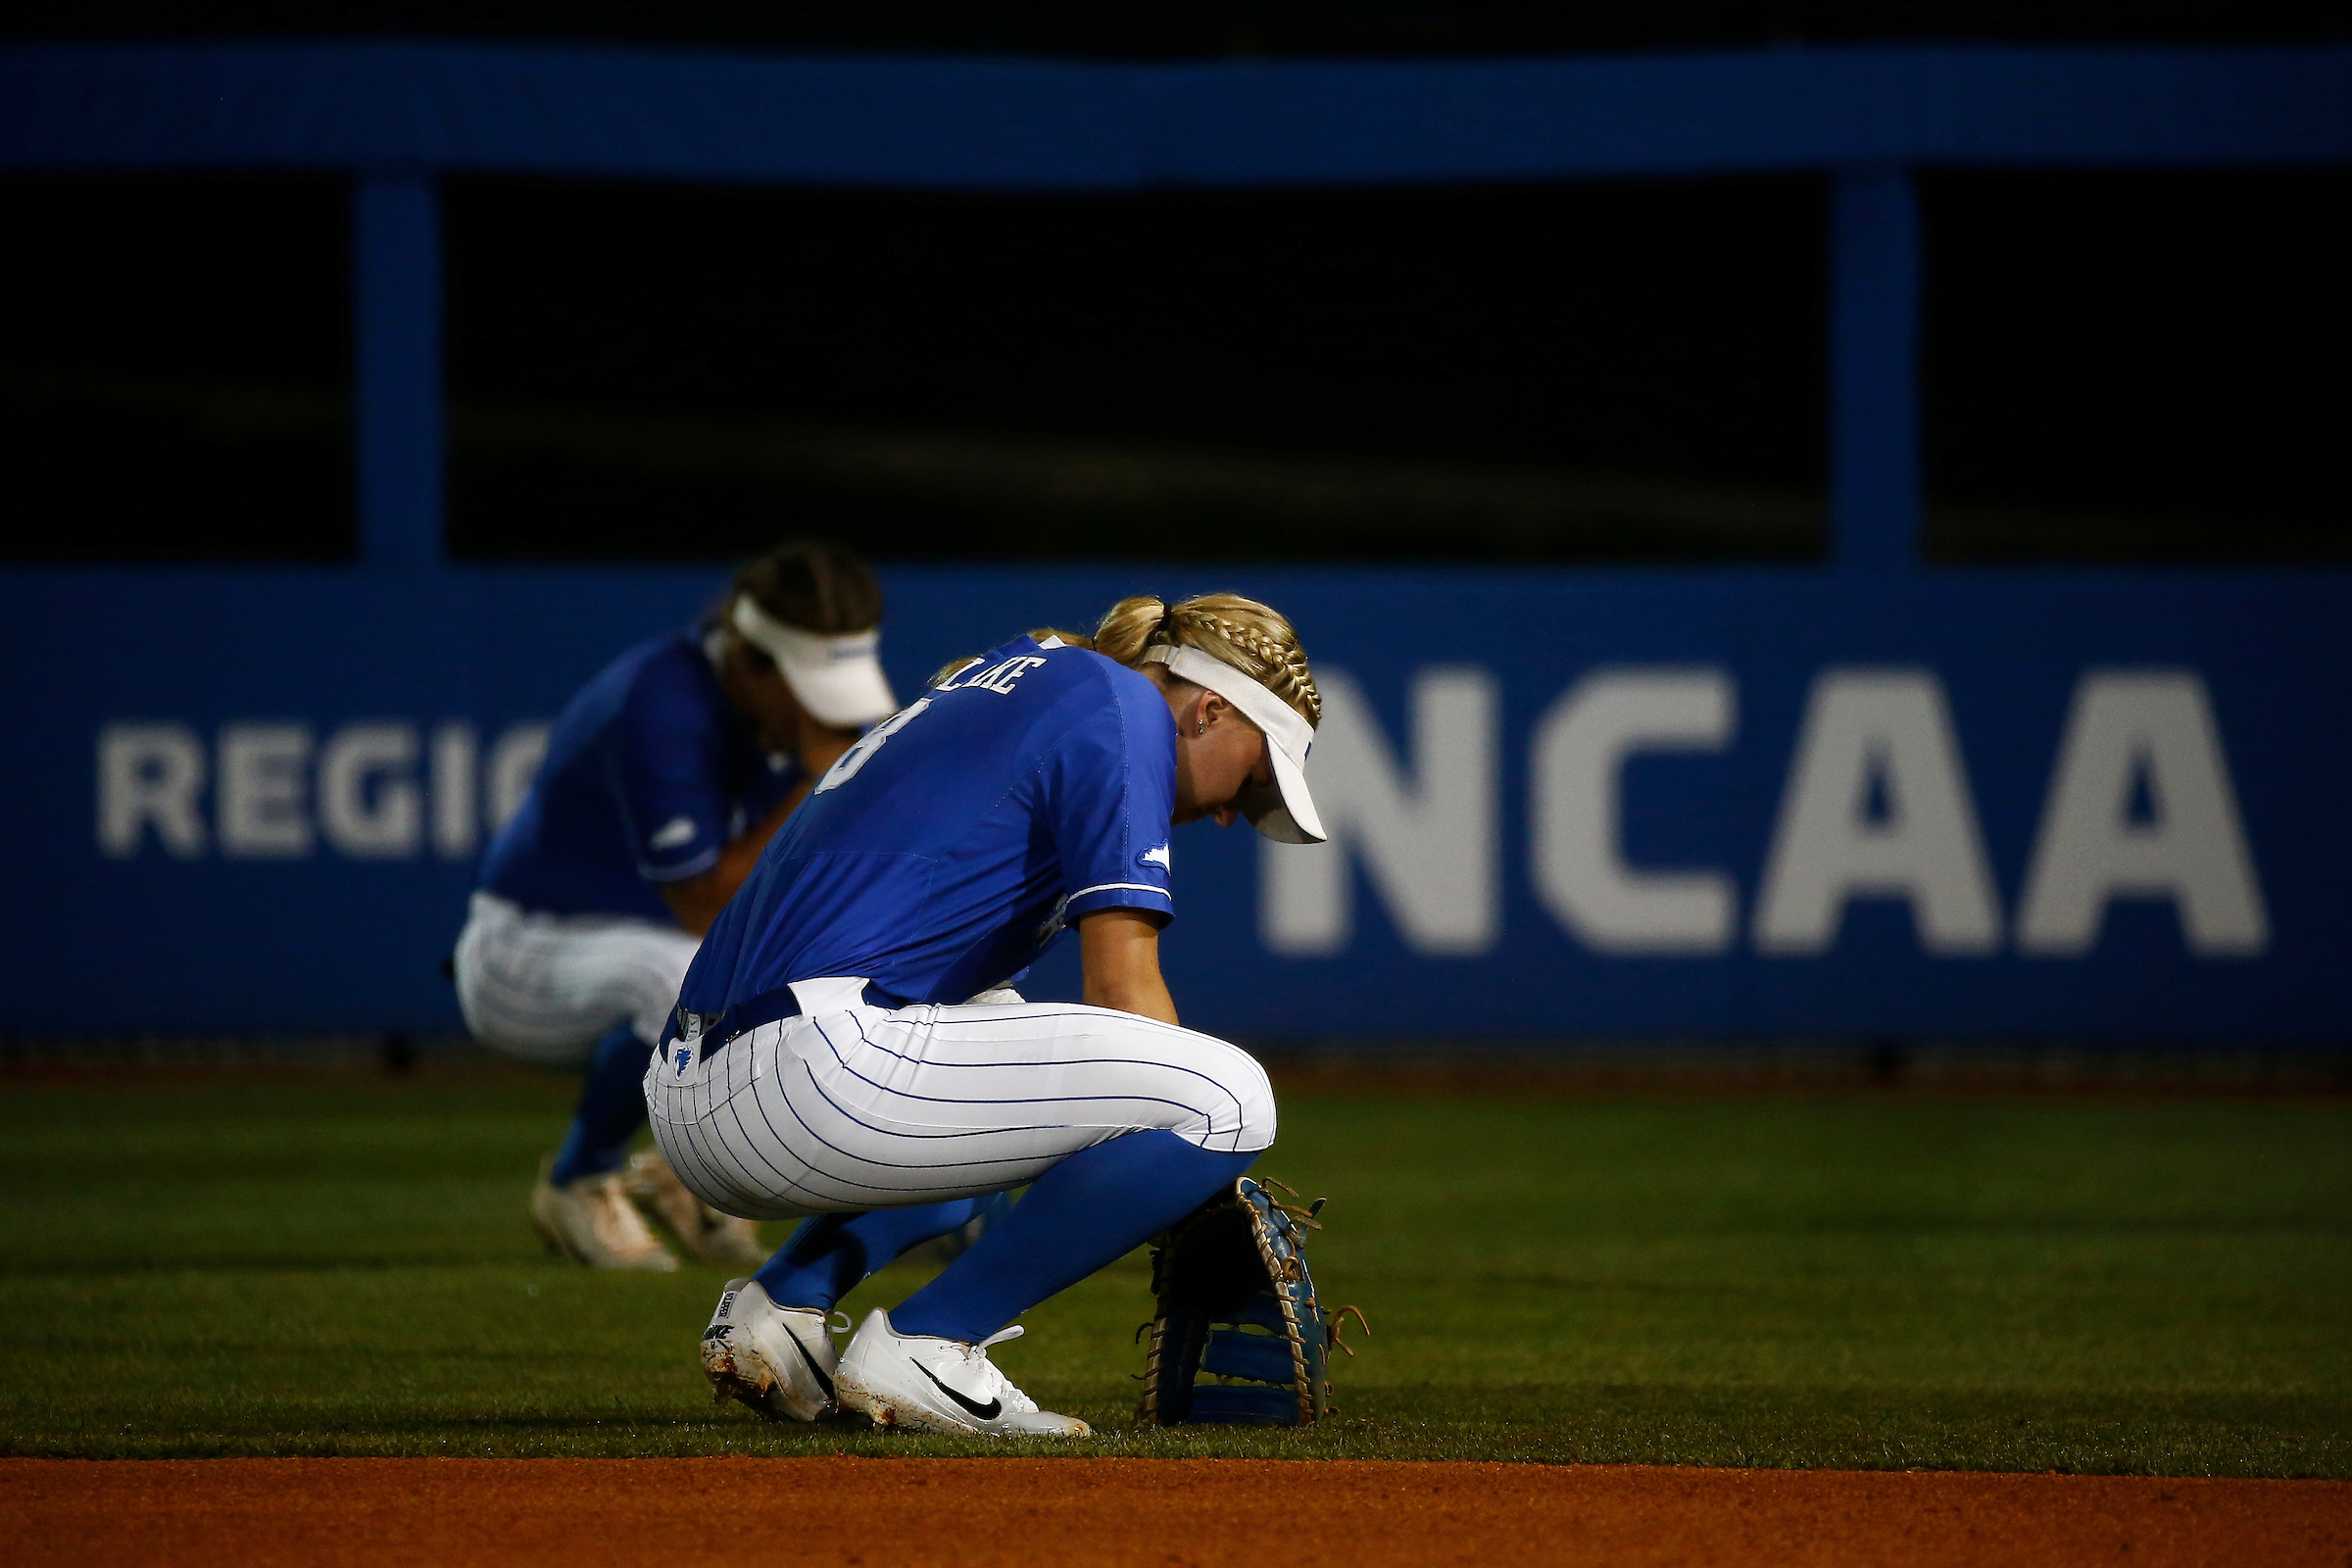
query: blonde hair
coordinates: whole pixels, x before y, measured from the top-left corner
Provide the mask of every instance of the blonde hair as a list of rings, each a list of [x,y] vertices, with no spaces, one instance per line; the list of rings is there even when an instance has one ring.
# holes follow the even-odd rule
[[[1195,648],[1251,676],[1307,719],[1310,726],[1319,724],[1323,705],[1292,622],[1267,605],[1234,593],[1208,593],[1182,600],[1172,606],[1153,596],[1136,596],[1118,602],[1102,619],[1092,637],[1038,627],[1034,637],[1059,636],[1065,644],[1088,648],[1131,668],[1139,666],[1148,648],[1172,645]]]

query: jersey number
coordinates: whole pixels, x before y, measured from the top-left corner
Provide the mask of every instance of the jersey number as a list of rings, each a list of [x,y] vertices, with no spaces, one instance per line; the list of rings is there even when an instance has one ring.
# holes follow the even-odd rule
[[[927,697],[914,702],[865,734],[832,765],[814,787],[813,793],[825,793],[853,779],[876,751],[903,727],[928,709],[931,699]]]

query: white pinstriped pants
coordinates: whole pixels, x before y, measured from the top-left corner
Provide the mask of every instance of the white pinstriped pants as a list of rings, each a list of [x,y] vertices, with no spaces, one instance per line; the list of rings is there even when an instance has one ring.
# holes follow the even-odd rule
[[[679,928],[622,916],[561,915],[529,910],[495,895],[476,891],[455,956],[457,989],[465,1018],[473,1037],[498,1051],[548,1066],[584,1064],[601,1035],[624,1021],[649,1045],[659,1043],[700,941]]]
[[[793,985],[804,1013],[754,1028],[705,1056],[675,1041],[650,1064],[645,1083],[652,1128],[664,1157],[692,1192],[720,1211],[760,1220],[918,1204],[1000,1192],[1027,1183],[1065,1157],[1125,1133],[1161,1128],[1207,1150],[1255,1152],[1274,1142],[1276,1119],[1271,1088],[1259,1063],[1238,1048],[1206,1035],[1111,1009],[1060,1004],[876,1007],[861,1001],[862,979],[822,979]]]

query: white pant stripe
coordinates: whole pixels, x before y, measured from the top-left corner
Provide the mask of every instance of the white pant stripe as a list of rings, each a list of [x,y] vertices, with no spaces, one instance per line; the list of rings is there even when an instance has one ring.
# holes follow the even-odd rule
[[[995,1071],[1021,1068],[1155,1068],[1168,1073],[1189,1076],[1232,1105],[1236,1127],[1242,1119],[1242,1103],[1235,1094],[1206,1073],[1179,1063],[1125,1056],[1025,1060],[1010,1058],[964,1063],[931,1063],[937,1075],[960,1069]],[[982,1096],[935,1097],[912,1095],[855,1072],[829,1035],[823,1035],[839,1065],[882,1093],[915,1100],[934,1099],[944,1104],[1070,1104],[1088,1097],[1064,1096],[1017,1098],[993,1098]],[[1139,1100],[1171,1106],[1195,1116],[1206,1117],[1210,1113],[1185,1101],[1132,1095],[1092,1097],[1104,1100]],[[1055,1013],[1041,1010],[1036,1021],[1046,1022],[1057,1017],[1095,1017],[1107,1009],[1084,1008]],[[934,1023],[934,1034],[952,1045],[959,1020],[943,1016]],[[906,1060],[871,1039],[859,1022],[860,1040],[881,1054]],[[1135,1017],[1135,1022],[1168,1030],[1179,1037],[1194,1033]],[[960,1131],[934,1136],[970,1136]],[[943,1014],[951,1009],[933,1008]]]
[[[1056,1004],[916,1006],[893,1010],[834,1000],[808,1013],[760,1026],[685,1064],[656,1058],[645,1087],[657,1140],[686,1185],[721,1210],[761,1218],[925,1203],[1015,1188],[1084,1148],[1134,1131],[1165,1130],[1206,1149],[1253,1152],[1274,1141],[1275,1109],[1263,1071],[1245,1052],[1205,1035],[1109,1009]]]
[[[969,1114],[974,1107],[1047,1106],[1067,1107],[1091,1103],[1142,1104],[1169,1109],[1189,1120],[1209,1120],[1209,1113],[1189,1102],[1159,1096],[1125,1095],[1075,1095],[1013,1097],[969,1094],[957,1096],[924,1095],[895,1088],[857,1071],[835,1052],[843,1075],[871,1087],[879,1096],[958,1108],[958,1114]],[[946,1078],[953,1074],[985,1073],[993,1080],[1024,1068],[1066,1067],[1110,1070],[1132,1068],[1193,1071],[1131,1057],[1088,1057],[1059,1062],[1020,1061],[982,1064],[962,1063],[940,1067],[930,1076]],[[1005,1110],[998,1112],[1007,1118],[985,1127],[956,1127],[940,1132],[918,1132],[911,1125],[886,1126],[858,1122],[871,1131],[899,1138],[955,1138],[1048,1130],[1066,1122],[1014,1124]],[[1118,1119],[1128,1125],[1155,1125],[1160,1118],[1148,1110],[1136,1117]],[[817,1083],[817,1092],[838,1107],[837,1102]],[[842,1114],[851,1121],[859,1120],[844,1108]],[[1227,1094],[1237,1107],[1240,1102]]]

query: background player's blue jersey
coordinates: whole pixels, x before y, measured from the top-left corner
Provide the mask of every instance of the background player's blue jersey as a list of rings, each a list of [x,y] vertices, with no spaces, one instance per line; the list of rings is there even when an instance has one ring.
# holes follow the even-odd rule
[[[1171,916],[1169,837],[1175,778],[1175,725],[1164,698],[1150,679],[1095,653],[1019,639],[991,652],[869,733],[825,775],[781,830],[709,934],[686,978],[680,1005],[692,1013],[747,1015],[793,981],[829,976],[862,976],[901,1003],[957,1003],[1015,977],[1069,921],[1103,907],[1124,906]]]
[[[482,887],[528,908],[558,913],[609,913],[675,922],[656,885],[685,880],[710,869],[724,845],[766,816],[802,776],[796,762],[761,752],[750,721],[728,702],[710,658],[696,633],[682,631],[631,648],[599,673],[564,709],[551,732],[548,752],[524,804],[494,839],[484,858]]]

